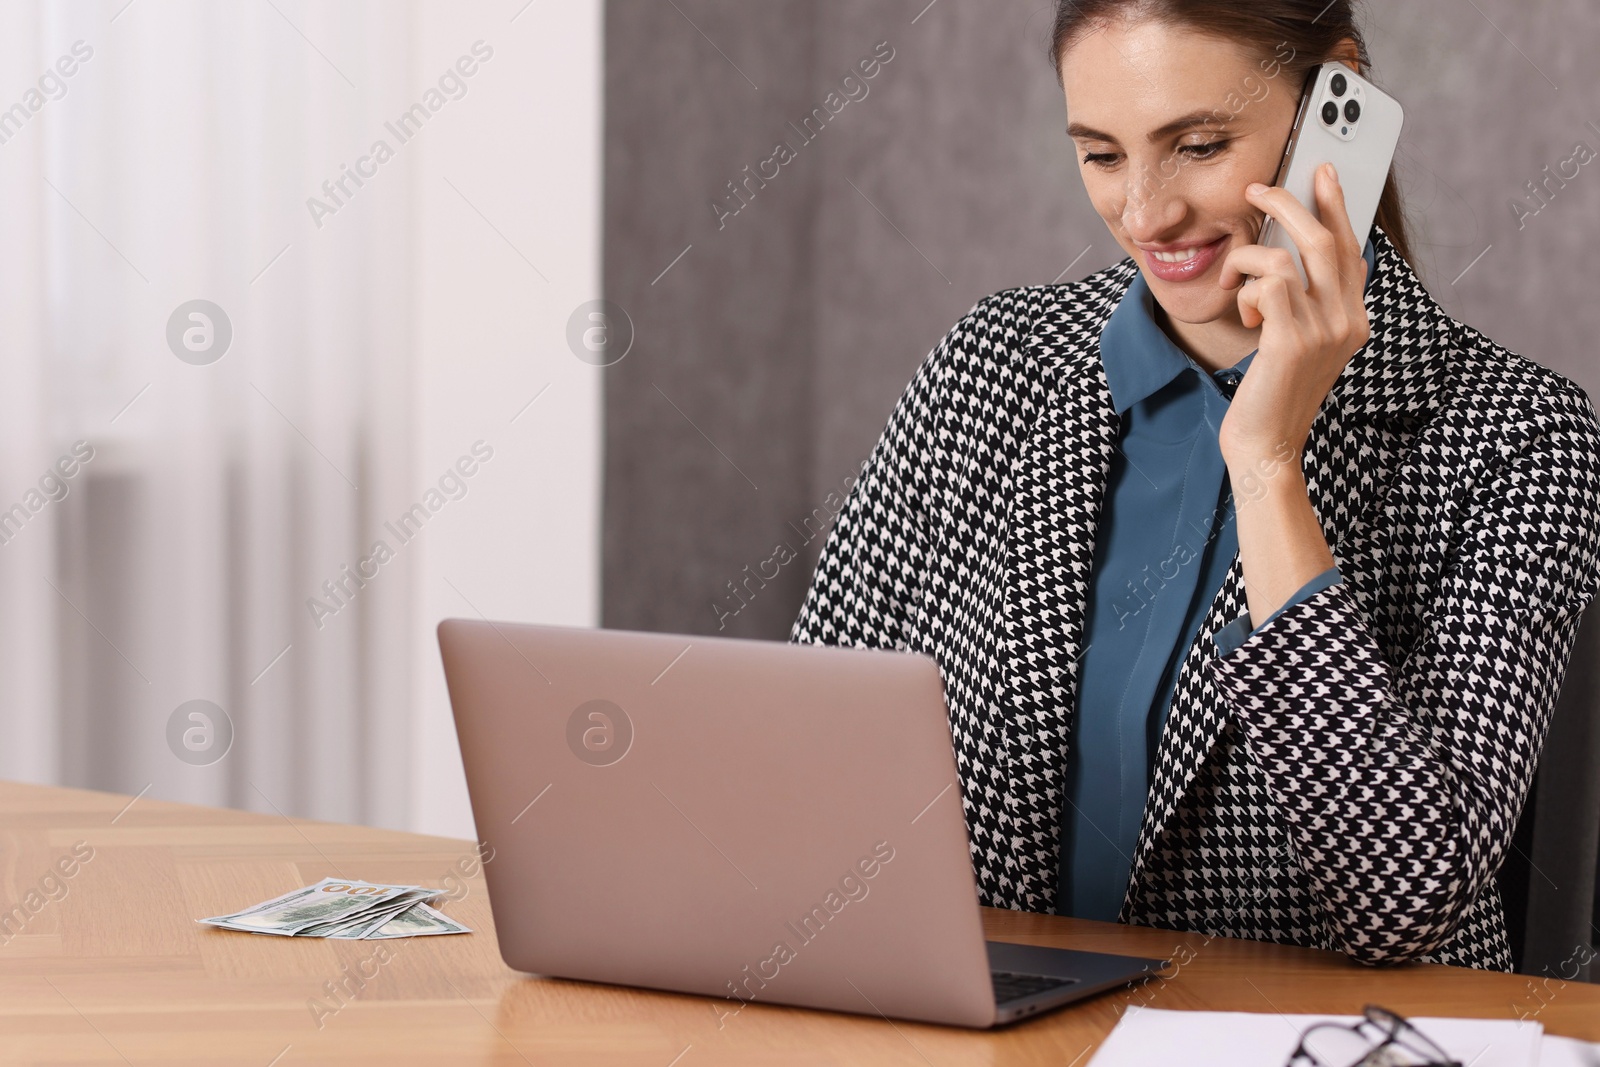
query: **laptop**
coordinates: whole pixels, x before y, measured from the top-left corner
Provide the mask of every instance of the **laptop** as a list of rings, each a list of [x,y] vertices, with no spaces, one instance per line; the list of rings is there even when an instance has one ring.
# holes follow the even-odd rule
[[[985,941],[942,682],[936,661],[923,654],[738,639],[446,619],[438,635],[501,956],[511,969],[534,974],[713,997],[720,1025],[729,1027],[751,1005],[778,1004],[978,1028],[1002,1025],[1153,976],[1170,961]]]

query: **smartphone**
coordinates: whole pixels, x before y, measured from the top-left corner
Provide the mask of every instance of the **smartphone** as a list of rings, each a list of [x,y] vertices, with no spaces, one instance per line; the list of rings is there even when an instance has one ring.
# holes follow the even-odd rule
[[[1298,112],[1274,184],[1286,188],[1322,222],[1314,190],[1315,173],[1325,161],[1334,164],[1343,191],[1346,209],[1359,245],[1366,244],[1404,123],[1401,104],[1338,60],[1313,68],[1307,75]],[[1268,215],[1256,244],[1288,250],[1300,274],[1303,289],[1310,285],[1296,242],[1289,230]]]

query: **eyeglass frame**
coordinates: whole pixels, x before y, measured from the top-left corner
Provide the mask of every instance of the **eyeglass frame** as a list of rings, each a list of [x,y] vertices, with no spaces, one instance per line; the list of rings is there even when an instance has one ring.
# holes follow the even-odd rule
[[[1369,1062],[1373,1054],[1390,1047],[1402,1048],[1409,1052],[1430,1057],[1425,1067],[1464,1067],[1459,1061],[1453,1059],[1431,1039],[1406,1018],[1391,1010],[1369,1003],[1363,1007],[1363,1019],[1353,1024],[1328,1021],[1313,1024],[1303,1030],[1298,1044],[1285,1062],[1285,1067],[1298,1067],[1301,1063],[1313,1067],[1358,1067]],[[1373,1044],[1355,1064],[1329,1064],[1306,1049],[1306,1043],[1312,1033],[1320,1029],[1340,1029],[1347,1030],[1368,1041],[1373,1040],[1362,1029],[1368,1026],[1376,1027],[1383,1039]],[[1420,1048],[1407,1043],[1407,1036],[1426,1046]]]

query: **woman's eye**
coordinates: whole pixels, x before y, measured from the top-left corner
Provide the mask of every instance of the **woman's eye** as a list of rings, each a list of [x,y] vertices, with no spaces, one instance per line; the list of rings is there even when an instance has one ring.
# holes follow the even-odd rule
[[[1229,138],[1212,142],[1179,146],[1179,150],[1192,160],[1206,160],[1215,157],[1229,142]],[[1115,153],[1093,153],[1084,155],[1082,162],[1087,165],[1093,165],[1105,168],[1112,166],[1118,158]]]
[[[1213,142],[1180,146],[1180,150],[1188,152],[1191,159],[1209,159],[1219,153],[1223,147],[1230,143],[1226,140],[1219,140]]]

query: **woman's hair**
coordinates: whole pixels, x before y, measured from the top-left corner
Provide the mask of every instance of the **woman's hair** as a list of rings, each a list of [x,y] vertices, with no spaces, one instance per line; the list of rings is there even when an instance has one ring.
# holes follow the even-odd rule
[[[1062,54],[1086,33],[1115,22],[1153,20],[1201,32],[1254,50],[1263,61],[1274,59],[1282,65],[1278,75],[1298,92],[1311,68],[1332,59],[1339,42],[1348,36],[1355,43],[1364,77],[1371,67],[1366,44],[1355,17],[1353,0],[1254,0],[1242,4],[1238,0],[1058,0],[1051,40],[1052,60],[1060,83]],[[1401,257],[1413,264],[1397,179],[1392,165],[1376,213],[1376,219]]]

